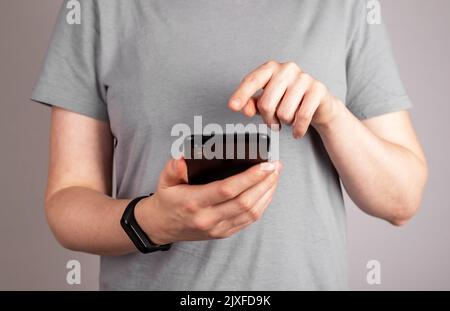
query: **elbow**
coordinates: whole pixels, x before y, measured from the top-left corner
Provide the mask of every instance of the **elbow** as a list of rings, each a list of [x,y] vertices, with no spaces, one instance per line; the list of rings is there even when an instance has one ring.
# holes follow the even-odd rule
[[[415,211],[411,211],[410,209],[402,207],[399,211],[395,212],[392,216],[387,219],[389,223],[396,227],[401,227],[407,224],[413,217],[416,213]]]
[[[65,237],[64,232],[63,232],[58,224],[58,221],[53,213],[47,209],[46,210],[47,222],[50,229],[55,239],[58,243],[58,244],[64,248],[69,250],[73,250],[73,246],[71,244],[69,239]]]
[[[420,208],[422,200],[422,196],[423,190],[425,186],[425,181],[420,189],[420,190],[416,191],[415,195],[409,194],[408,197],[399,200],[394,204],[390,210],[391,212],[387,220],[389,222],[393,225],[397,227],[401,227],[409,223],[412,218],[417,214]]]
[[[62,229],[56,226],[54,226],[49,223],[50,230],[51,230],[55,239],[59,245],[65,249],[76,252],[80,251],[79,247],[77,245],[74,241],[74,240],[69,237]]]
[[[78,251],[74,243],[67,231],[67,226],[64,225],[64,221],[62,216],[59,210],[47,202],[45,209],[47,222],[50,229],[52,233],[59,245],[66,249],[73,251]]]
[[[397,227],[401,227],[407,224],[417,213],[420,207],[420,199],[416,198],[412,198],[408,199],[398,200],[394,203],[390,205],[392,206],[388,209],[389,213],[385,219],[392,225]]]
[[[424,160],[416,180],[417,182],[416,187],[408,187],[409,191],[405,192],[403,197],[396,202],[391,210],[392,212],[390,216],[387,220],[393,225],[397,227],[400,227],[405,225],[416,215],[420,208],[422,200],[423,193],[428,179],[428,167],[426,161]]]
[[[53,230],[55,238],[59,245],[65,249],[75,252],[81,251],[70,241],[70,239],[64,237],[64,236],[56,234]]]
[[[415,195],[410,194],[405,197],[401,199],[396,200],[391,206],[389,210],[390,212],[386,220],[393,225],[397,227],[401,227],[409,223],[412,218],[416,215],[420,208],[422,199],[422,193],[423,189],[419,190],[421,191],[417,191]]]

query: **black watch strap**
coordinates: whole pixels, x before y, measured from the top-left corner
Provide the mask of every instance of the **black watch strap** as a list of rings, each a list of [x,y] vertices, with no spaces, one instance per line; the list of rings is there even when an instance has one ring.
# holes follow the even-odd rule
[[[136,220],[134,211],[136,206],[139,201],[152,195],[152,194],[146,196],[141,196],[134,199],[129,203],[125,210],[121,219],[121,225],[124,230],[138,250],[142,253],[148,253],[158,251],[168,251],[172,244],[158,245],[152,242],[148,236],[142,229],[139,225]]]

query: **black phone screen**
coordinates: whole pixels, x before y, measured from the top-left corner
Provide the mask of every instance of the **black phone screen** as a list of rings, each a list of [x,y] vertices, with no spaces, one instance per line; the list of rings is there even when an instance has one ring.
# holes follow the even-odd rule
[[[233,134],[193,135],[186,137],[184,144],[184,157],[187,164],[189,184],[195,185],[204,184],[223,179],[240,173],[255,165],[269,160],[270,138],[267,134],[251,133]]]

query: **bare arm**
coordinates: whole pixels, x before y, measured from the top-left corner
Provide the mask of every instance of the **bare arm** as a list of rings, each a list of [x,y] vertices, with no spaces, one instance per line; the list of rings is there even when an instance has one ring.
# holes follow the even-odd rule
[[[402,225],[412,217],[419,208],[423,191],[427,177],[427,167],[424,154],[414,132],[408,113],[404,111],[385,115],[361,122],[340,102],[336,101],[335,117],[325,125],[316,127],[350,197],[361,209],[370,215],[385,219],[395,225]]]
[[[53,108],[52,115],[49,175],[46,196],[46,211],[48,222],[58,241],[68,249],[103,255],[120,255],[136,251],[134,246],[120,226],[120,219],[130,199],[117,200],[110,197],[111,187],[111,174],[113,151],[113,142],[109,124],[59,108]],[[217,239],[229,237],[259,219],[270,203],[278,181],[278,175],[282,165],[274,162],[270,169],[255,166],[242,173],[223,180],[200,186],[191,186],[186,184],[186,161],[171,159],[161,173],[157,188],[154,195],[139,202],[135,210],[136,219],[143,229],[156,244],[164,244],[179,241]],[[158,176],[148,176],[148,178],[158,178]]]
[[[60,109],[53,109],[52,114],[49,175],[46,196],[46,213],[49,224],[59,242],[66,248],[99,254],[119,254],[133,251],[134,247],[119,225],[120,218],[128,202],[127,200],[113,200],[110,196],[111,188],[113,141],[108,124],[75,113]]]

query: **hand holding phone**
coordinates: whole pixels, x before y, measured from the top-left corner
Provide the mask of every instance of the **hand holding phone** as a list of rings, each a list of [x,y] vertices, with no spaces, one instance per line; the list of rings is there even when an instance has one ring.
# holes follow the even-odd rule
[[[242,172],[227,178],[202,185],[191,185],[187,184],[188,171],[185,159],[172,159],[167,163],[160,176],[158,185],[154,195],[144,200],[137,206],[135,211],[138,222],[154,243],[165,244],[181,241],[219,239],[228,237],[243,229],[260,218],[271,201],[277,185],[281,166],[280,162],[257,164]],[[265,165],[263,170],[260,165]]]

